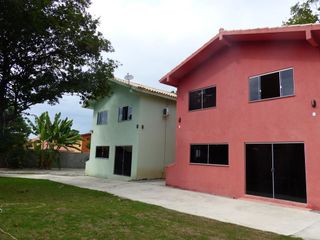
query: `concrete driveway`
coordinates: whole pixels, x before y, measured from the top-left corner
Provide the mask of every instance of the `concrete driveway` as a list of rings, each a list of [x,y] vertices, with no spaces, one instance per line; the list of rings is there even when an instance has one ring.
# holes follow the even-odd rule
[[[320,239],[320,213],[304,209],[290,207],[286,207],[270,203],[260,202],[251,200],[233,199],[207,194],[167,187],[162,180],[148,181],[134,181],[128,182],[84,176],[81,171],[71,173],[72,171],[24,172],[0,171],[0,176],[5,176],[20,177],[38,179],[46,179],[85,188],[107,192],[122,197],[130,199],[160,206],[177,211],[209,218],[221,221],[240,225],[261,230],[273,232],[285,235],[291,235],[301,237],[305,239]]]

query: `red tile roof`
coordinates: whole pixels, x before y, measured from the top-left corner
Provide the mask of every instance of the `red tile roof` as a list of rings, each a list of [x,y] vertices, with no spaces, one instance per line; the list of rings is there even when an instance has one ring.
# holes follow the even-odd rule
[[[174,93],[163,90],[162,90],[144,85],[131,81],[124,80],[117,78],[113,80],[110,80],[125,86],[130,87],[140,92],[143,92],[148,94],[155,95],[161,97],[168,98],[172,100],[175,100],[176,98],[176,94]]]

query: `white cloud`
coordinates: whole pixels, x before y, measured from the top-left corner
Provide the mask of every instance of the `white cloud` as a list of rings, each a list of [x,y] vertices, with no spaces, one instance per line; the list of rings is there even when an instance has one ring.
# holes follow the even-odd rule
[[[290,7],[294,4],[296,0],[281,0],[257,1],[243,0],[233,1],[227,0],[223,1],[217,0],[161,0],[156,1],[138,0],[133,1],[125,0],[94,0],[90,11],[96,16],[100,16],[100,30],[112,43],[116,51],[112,56],[117,59],[123,64],[115,73],[121,78],[128,72],[132,73],[137,81],[153,86],[167,88],[157,83],[161,77],[216,34],[221,27],[228,29],[237,29],[261,27],[280,26],[283,20],[289,16]]]
[[[221,27],[228,29],[245,29],[250,28],[280,26],[283,20],[288,18],[291,6],[295,4],[297,0],[272,0],[266,1],[256,0],[142,0],[92,0],[90,11],[95,17],[100,17],[100,25],[99,29],[112,44],[116,52],[107,56],[116,59],[123,64],[114,73],[119,77],[124,77],[127,71],[135,76],[134,81],[160,88],[171,90],[172,88],[160,84],[158,80],[169,71],[215,35]],[[91,127],[92,112],[88,110],[83,110],[77,100],[73,98],[66,98],[58,105],[53,107],[45,105],[38,105],[32,108],[30,112],[37,113],[46,110],[53,112],[62,111],[64,115],[74,119],[75,127],[84,132],[88,131]]]

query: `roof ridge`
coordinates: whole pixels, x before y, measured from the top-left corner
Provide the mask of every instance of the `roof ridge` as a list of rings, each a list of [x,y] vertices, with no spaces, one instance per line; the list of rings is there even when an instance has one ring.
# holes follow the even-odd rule
[[[148,86],[140,83],[135,82],[130,80],[131,81],[126,80],[116,77],[115,77],[110,81],[118,82],[124,84],[128,86],[131,86],[135,88],[147,91],[153,94],[158,94],[173,98],[176,98],[176,93],[174,93],[164,90],[153,87]]]
[[[287,28],[295,28],[311,26],[319,26],[320,28],[320,23],[305,23],[307,24],[302,24],[286,25],[270,27],[264,27],[248,28],[240,29],[242,28],[237,29],[233,29],[227,30],[223,28],[221,28],[219,29],[219,33],[230,32],[230,33],[232,32],[249,31],[266,30],[277,30]]]

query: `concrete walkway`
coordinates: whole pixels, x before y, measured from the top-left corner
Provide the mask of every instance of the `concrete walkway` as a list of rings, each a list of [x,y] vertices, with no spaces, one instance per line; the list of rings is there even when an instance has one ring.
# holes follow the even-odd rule
[[[83,176],[83,172],[73,173],[64,171],[56,172],[32,172],[22,172],[0,171],[0,176],[4,176],[21,177],[37,179],[46,179],[85,188],[108,192],[121,197],[161,206],[169,209],[231,223],[280,234],[298,236],[307,239],[320,239],[320,213],[303,209],[282,206],[270,203],[259,202],[251,200],[233,199],[216,196],[208,194],[182,190],[165,186],[163,180],[151,181],[137,181],[127,182]]]

